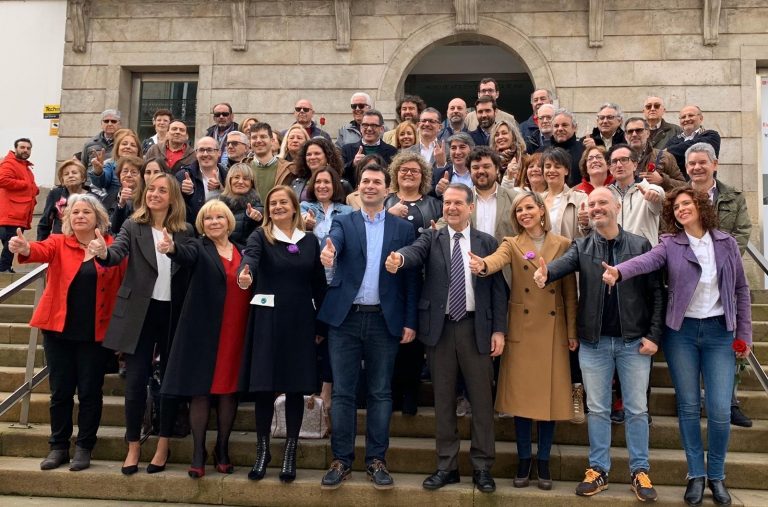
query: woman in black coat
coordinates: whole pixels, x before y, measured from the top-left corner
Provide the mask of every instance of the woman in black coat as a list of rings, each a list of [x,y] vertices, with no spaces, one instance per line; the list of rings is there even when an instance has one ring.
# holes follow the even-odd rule
[[[44,241],[51,233],[58,234],[62,232],[62,218],[69,196],[75,194],[91,194],[90,187],[86,185],[86,168],[79,160],[71,159],[62,163],[57,170],[57,179],[61,185],[52,188],[47,197],[43,211],[41,215],[37,229],[37,241]]]
[[[252,169],[248,164],[237,163],[230,168],[227,174],[224,189],[218,198],[226,204],[234,216],[235,224],[229,239],[243,249],[250,235],[262,221],[263,207],[256,189]]]
[[[161,394],[179,397],[191,397],[190,422],[194,445],[192,463],[188,471],[189,477],[198,478],[205,475],[205,439],[212,401],[217,402],[217,441],[214,450],[214,464],[219,473],[233,473],[228,452],[229,439],[237,409],[237,388],[250,295],[250,291],[237,287],[237,273],[241,260],[240,247],[228,239],[235,224],[234,215],[222,201],[212,199],[202,207],[196,219],[196,230],[204,237],[175,242],[168,237],[158,245],[158,250],[167,254],[174,261],[191,269],[189,287],[180,316],[162,385]]]

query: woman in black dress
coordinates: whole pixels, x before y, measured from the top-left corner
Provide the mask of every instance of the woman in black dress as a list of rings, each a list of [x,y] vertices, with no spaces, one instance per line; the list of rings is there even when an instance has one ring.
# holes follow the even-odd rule
[[[262,479],[270,462],[269,439],[274,409],[275,392],[285,392],[286,438],[280,479],[284,482],[294,481],[296,473],[296,450],[304,409],[303,394],[317,391],[316,346],[326,334],[324,327],[316,321],[316,309],[321,307],[326,288],[325,271],[319,259],[319,244],[314,234],[305,232],[296,195],[288,186],[276,186],[267,194],[264,225],[251,235],[244,251],[243,267],[237,280],[241,287],[249,288],[255,276],[256,281],[247,330],[240,384],[241,391],[254,394],[257,438],[257,461],[247,476],[254,481]]]

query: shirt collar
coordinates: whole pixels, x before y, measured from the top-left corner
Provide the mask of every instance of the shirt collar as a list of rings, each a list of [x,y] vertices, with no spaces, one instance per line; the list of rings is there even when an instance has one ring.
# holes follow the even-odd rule
[[[712,238],[707,230],[701,238],[696,238],[690,235],[686,231],[686,237],[687,235],[691,247],[699,247],[697,246],[709,247],[712,243]]]
[[[294,244],[298,243],[306,234],[305,232],[298,229],[294,229],[291,237],[289,238],[285,233],[275,226],[273,224],[272,229],[272,233],[275,239],[279,241],[287,243]]]
[[[360,211],[363,217],[364,221],[368,223],[377,224],[383,222],[386,216],[386,209],[382,209],[381,211],[377,212],[372,220],[367,213],[362,209]]]
[[[470,226],[469,224],[461,231],[455,231],[452,227],[448,227],[449,236],[451,240],[453,240],[456,233],[459,232],[461,233],[463,238],[468,239],[469,239],[470,230]]]
[[[496,183],[494,189],[494,190],[489,196],[485,198],[481,198],[477,191],[476,187],[473,187],[473,191],[475,195],[475,200],[482,200],[486,201],[491,199],[492,198],[497,198],[498,191],[499,187],[498,183]]]
[[[713,178],[713,184],[707,191],[708,196],[710,200],[710,201],[714,203],[716,190],[717,190],[716,182]]]
[[[254,164],[258,167],[267,167],[272,165],[277,161],[277,157],[273,156],[267,164],[263,164],[257,159],[259,158],[254,158]]]
[[[381,138],[380,138],[373,144],[367,144],[363,141],[361,141],[362,146],[378,146],[382,143]]]

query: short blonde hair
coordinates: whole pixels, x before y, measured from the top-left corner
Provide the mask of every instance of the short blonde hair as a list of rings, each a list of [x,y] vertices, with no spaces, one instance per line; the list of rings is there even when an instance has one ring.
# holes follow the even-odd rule
[[[551,229],[551,222],[549,217],[549,213],[542,198],[538,193],[527,190],[523,190],[518,192],[512,203],[512,209],[511,226],[515,235],[522,233],[524,229],[519,224],[516,217],[516,209],[524,199],[529,197],[533,199],[534,203],[543,210],[543,222],[542,227],[545,232],[549,232]]]
[[[395,129],[394,138],[393,136],[394,146],[399,149],[402,148],[399,141],[399,137],[401,132],[406,129],[411,129],[414,135],[414,145],[418,145],[420,141],[418,131],[417,125],[409,120],[405,120],[399,124]]]
[[[103,234],[107,234],[109,225],[109,216],[106,210],[99,200],[94,196],[90,194],[71,194],[68,199],[66,207],[63,212],[62,219],[62,234],[69,236],[74,234],[71,225],[70,219],[71,211],[74,205],[79,202],[85,202],[94,211],[96,218],[96,228]]]
[[[227,227],[227,235],[231,234],[235,227],[235,218],[229,207],[224,202],[217,199],[211,199],[202,206],[195,220],[195,227],[200,235],[204,235],[204,223],[205,215],[209,213],[220,212],[224,214],[227,219],[228,226]]]
[[[86,167],[78,160],[74,159],[70,159],[63,162],[57,169],[56,176],[60,185],[63,177],[64,170],[69,167],[74,166],[78,169],[81,174],[83,180],[82,183],[84,184],[87,180],[87,174]]]

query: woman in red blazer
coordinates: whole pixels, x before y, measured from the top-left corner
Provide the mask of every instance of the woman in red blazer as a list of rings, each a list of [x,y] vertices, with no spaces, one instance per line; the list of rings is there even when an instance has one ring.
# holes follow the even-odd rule
[[[53,234],[43,241],[30,243],[22,236],[20,228],[9,242],[10,251],[19,254],[20,263],[49,263],[46,287],[29,325],[42,329],[44,339],[44,348],[50,372],[49,382],[51,391],[50,412],[51,426],[50,453],[40,466],[44,470],[54,469],[69,461],[70,440],[73,430],[72,415],[76,388],[79,402],[77,447],[69,469],[75,471],[88,468],[102,414],[102,390],[105,368],[112,352],[101,346],[112,314],[117,294],[125,269],[125,263],[115,267],[104,267],[95,262],[86,245],[100,232],[105,235],[109,224],[107,212],[95,196],[87,194],[72,194],[62,217],[62,234]],[[105,240],[111,244],[112,238],[106,235]]]

